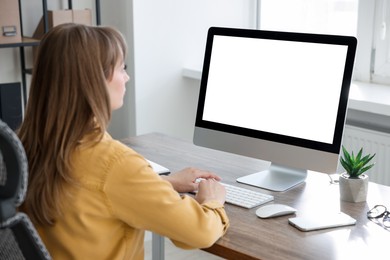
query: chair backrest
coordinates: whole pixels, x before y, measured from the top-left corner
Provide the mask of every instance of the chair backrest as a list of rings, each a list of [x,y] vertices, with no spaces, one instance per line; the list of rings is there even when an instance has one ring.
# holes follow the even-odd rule
[[[0,120],[0,259],[51,259],[49,254],[30,220],[26,214],[17,211],[17,207],[21,205],[24,200],[27,188],[28,170],[28,166],[25,151],[20,141],[15,133],[4,122]]]

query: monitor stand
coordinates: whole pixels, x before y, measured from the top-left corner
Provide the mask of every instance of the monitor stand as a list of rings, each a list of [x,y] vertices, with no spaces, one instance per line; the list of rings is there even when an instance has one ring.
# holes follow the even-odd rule
[[[274,191],[284,191],[289,189],[305,181],[307,174],[307,170],[296,169],[275,164],[272,163],[268,170],[267,170],[238,178],[237,181],[238,182],[262,188]]]

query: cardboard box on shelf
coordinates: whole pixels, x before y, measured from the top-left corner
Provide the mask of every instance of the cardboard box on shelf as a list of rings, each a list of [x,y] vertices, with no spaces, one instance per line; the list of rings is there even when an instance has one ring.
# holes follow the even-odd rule
[[[91,9],[84,9],[80,10],[70,9],[64,10],[48,10],[48,30],[60,24],[67,23],[72,23],[70,22],[88,25],[92,25],[92,13]],[[40,40],[45,33],[44,28],[43,16],[40,21],[33,34],[33,38]],[[33,46],[33,59],[35,59],[37,51],[40,46]]]
[[[48,10],[48,28],[50,29],[60,24],[74,22],[72,23],[76,23],[88,25],[92,25],[92,14],[91,9],[73,10],[68,9],[66,10]],[[32,37],[36,39],[40,39],[44,34],[44,26],[43,17],[42,17]]]
[[[0,3],[0,44],[17,43],[21,42],[22,40],[20,23],[19,6],[19,0],[1,0]]]

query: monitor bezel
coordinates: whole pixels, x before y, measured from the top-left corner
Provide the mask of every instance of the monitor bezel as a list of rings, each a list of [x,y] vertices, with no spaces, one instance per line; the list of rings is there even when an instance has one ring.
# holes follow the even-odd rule
[[[348,99],[355,56],[357,41],[355,37],[351,36],[331,35],[307,33],[272,31],[245,29],[217,27],[211,27],[208,31],[202,74],[196,118],[195,127],[199,127],[253,138],[257,138],[280,143],[338,154],[341,146],[343,131],[348,103]],[[202,119],[204,110],[204,105],[207,87],[214,36],[218,35],[225,36],[254,38],[289,41],[341,45],[347,46],[347,52],[340,95],[333,140],[331,144],[283,135],[229,125],[207,121]]]

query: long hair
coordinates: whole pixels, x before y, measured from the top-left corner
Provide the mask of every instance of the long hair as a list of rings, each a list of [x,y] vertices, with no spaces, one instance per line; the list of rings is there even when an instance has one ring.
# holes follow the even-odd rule
[[[69,185],[74,185],[78,182],[72,177],[72,154],[81,141],[85,142],[86,135],[91,144],[100,140],[103,136],[111,117],[110,99],[107,88],[107,81],[112,77],[114,69],[118,61],[123,61],[126,54],[126,44],[124,38],[117,30],[107,27],[99,27],[71,24],[63,24],[53,28],[42,38],[34,65],[29,96],[24,119],[18,133],[26,151],[29,164],[29,185],[26,198],[22,208],[30,217],[35,224],[42,225],[50,225],[54,224],[56,217],[62,213],[64,197],[69,196]]]

